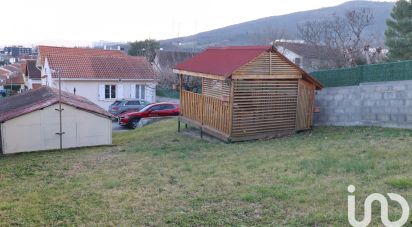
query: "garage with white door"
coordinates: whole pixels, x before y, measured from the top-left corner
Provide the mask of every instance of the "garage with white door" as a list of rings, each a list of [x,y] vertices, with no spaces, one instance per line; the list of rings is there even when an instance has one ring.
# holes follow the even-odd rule
[[[60,135],[62,138],[62,148],[68,148],[103,145],[110,145],[112,142],[112,115],[100,107],[83,97],[64,92],[63,91],[60,99],[58,90],[50,87],[43,87],[0,100],[0,149],[3,154],[58,149],[60,148]],[[61,104],[62,113],[61,122],[62,127],[60,132],[60,127],[59,100]]]

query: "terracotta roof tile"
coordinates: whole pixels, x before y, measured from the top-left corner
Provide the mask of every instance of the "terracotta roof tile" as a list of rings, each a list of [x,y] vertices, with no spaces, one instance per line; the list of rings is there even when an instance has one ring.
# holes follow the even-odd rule
[[[1,67],[0,68],[0,76],[5,77],[7,77],[10,73],[10,71],[5,69]]]
[[[21,85],[25,84],[25,82],[22,74],[20,73],[12,75],[7,79],[6,80],[5,84],[8,85]]]
[[[64,54],[75,55],[80,56],[78,55],[95,56],[127,56],[126,54],[121,51],[117,50],[104,50],[100,49],[84,48],[72,48],[64,47],[44,46],[39,46],[38,52],[39,50],[40,64],[44,64],[45,57],[50,54]]]
[[[150,63],[143,57],[119,56],[95,56],[79,55],[57,54],[48,54],[47,58],[50,68],[51,68],[61,73],[62,78],[77,78],[100,79],[155,79],[155,73]],[[58,73],[53,73],[53,77],[57,77]]]
[[[0,72],[0,74],[5,75],[8,77],[5,82],[6,85],[14,84],[18,84],[20,85],[25,83],[23,76],[23,74],[21,68],[23,64],[17,63],[9,65],[7,65],[3,66],[3,69],[0,71],[3,71],[3,73]],[[8,73],[4,74],[4,70],[5,72],[7,69]]]
[[[155,79],[155,73],[150,63],[143,57],[135,57],[129,56],[118,50],[108,50],[85,48],[69,48],[61,47],[39,46],[39,59],[43,65],[47,57],[50,68],[59,72],[63,78],[75,78],[98,79]],[[57,73],[53,73],[53,77],[57,77]]]
[[[25,71],[27,64],[26,60],[24,60],[20,62],[20,69],[23,73]]]
[[[43,87],[25,92],[17,95],[5,98],[0,100],[0,123],[17,117],[58,103],[59,99],[59,90],[49,87],[43,86]],[[114,116],[109,113],[100,107],[83,97],[79,96],[66,92],[62,91],[62,103],[77,108],[106,117],[112,118]]]

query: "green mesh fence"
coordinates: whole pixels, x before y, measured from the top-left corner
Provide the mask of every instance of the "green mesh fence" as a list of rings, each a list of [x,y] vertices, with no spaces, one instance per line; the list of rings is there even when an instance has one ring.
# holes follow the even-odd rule
[[[350,86],[359,85],[360,83],[373,82],[391,81],[408,80],[412,80],[412,61],[401,61],[403,62],[387,63],[383,64],[367,65],[359,66],[355,68],[345,69],[328,70],[312,72],[311,74],[316,78],[326,87]]]

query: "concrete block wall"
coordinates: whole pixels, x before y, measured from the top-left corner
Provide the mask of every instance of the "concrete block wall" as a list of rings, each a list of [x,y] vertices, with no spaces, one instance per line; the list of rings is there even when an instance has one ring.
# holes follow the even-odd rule
[[[412,81],[395,81],[393,82],[365,83],[355,86],[339,87],[329,88],[325,88],[321,91],[317,91],[316,100],[316,106],[321,107],[321,112],[314,115],[314,121],[315,125],[355,126],[376,126],[402,128],[408,128],[412,129]]]

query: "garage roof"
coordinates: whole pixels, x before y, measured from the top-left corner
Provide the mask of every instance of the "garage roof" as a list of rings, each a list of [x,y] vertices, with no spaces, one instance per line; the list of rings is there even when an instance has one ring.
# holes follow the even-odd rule
[[[42,109],[55,104],[59,102],[59,90],[44,86],[39,88],[13,96],[5,98],[0,100],[0,122],[4,122],[11,119],[21,116],[34,111]],[[62,103],[73,107],[105,117],[111,118],[114,116],[109,113],[100,107],[83,97],[66,92],[62,91]]]

